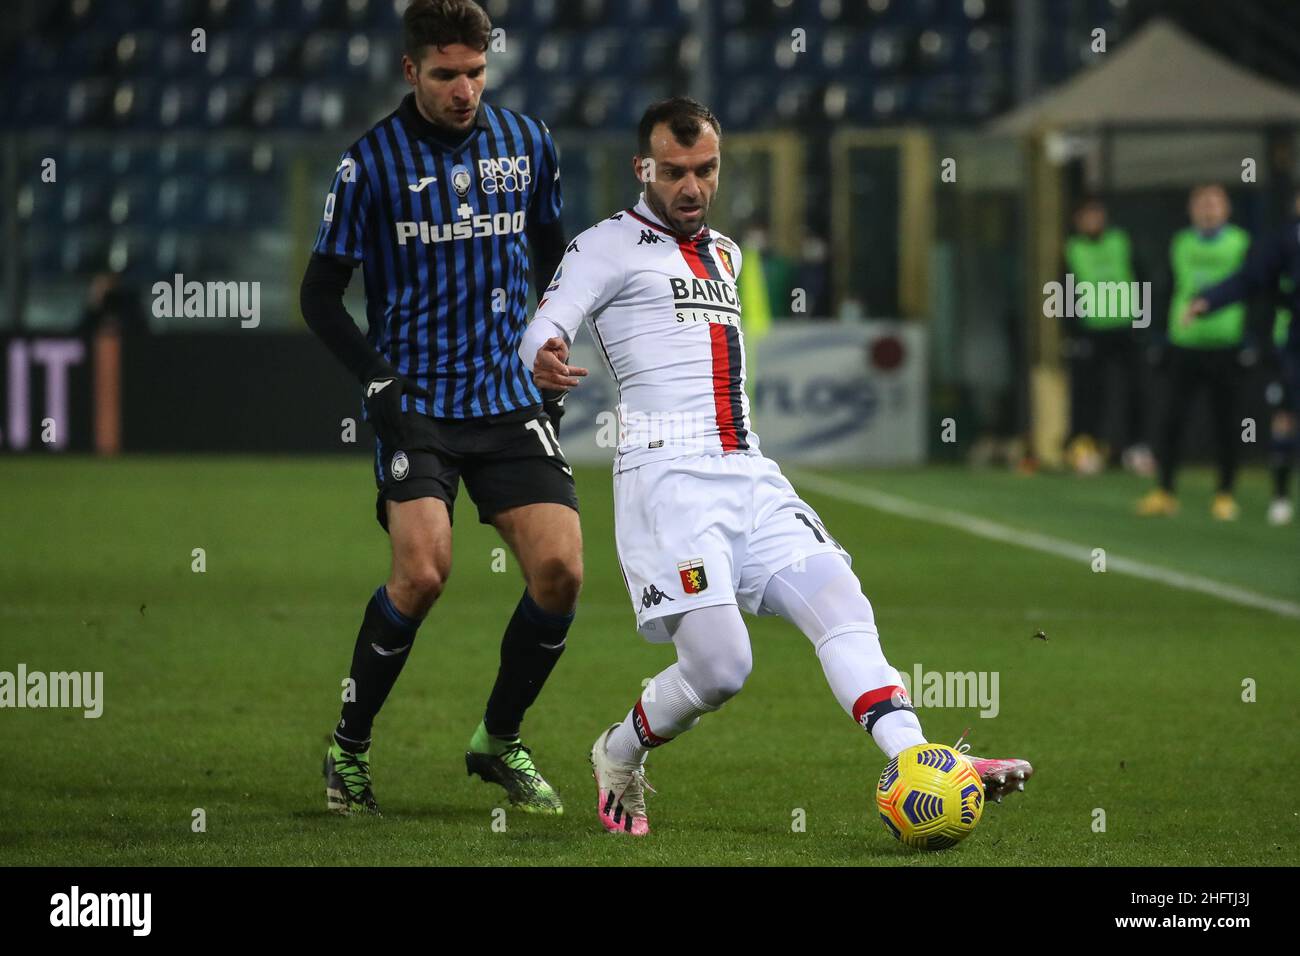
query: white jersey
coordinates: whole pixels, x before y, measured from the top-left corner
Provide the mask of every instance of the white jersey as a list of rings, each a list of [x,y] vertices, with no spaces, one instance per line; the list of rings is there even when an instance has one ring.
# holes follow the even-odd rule
[[[680,238],[659,221],[642,198],[635,207],[614,215],[581,233],[570,245],[525,334],[519,352],[526,368],[532,369],[538,349],[550,337],[559,336],[571,344],[584,319],[618,388],[619,443],[615,471],[620,472],[654,461],[690,454],[758,454],[758,441],[751,429],[737,280],[742,264],[739,248],[732,240],[703,226],[694,237]]]

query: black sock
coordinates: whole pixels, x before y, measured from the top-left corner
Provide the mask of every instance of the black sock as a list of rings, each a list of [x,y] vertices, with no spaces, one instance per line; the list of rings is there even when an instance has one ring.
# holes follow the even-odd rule
[[[1288,498],[1291,468],[1297,445],[1297,439],[1295,435],[1280,436],[1275,432],[1271,440],[1270,459],[1275,498]]]
[[[335,731],[335,740],[342,749],[352,752],[363,752],[369,749],[372,724],[403,668],[421,620],[409,618],[398,611],[387,594],[385,586],[380,586],[374,593],[366,608],[355,646],[350,675],[352,683],[345,690],[350,692],[343,705],[341,719]]]
[[[496,681],[488,701],[484,721],[487,732],[495,738],[513,739],[518,736],[525,711],[532,705],[563,651],[565,637],[575,615],[553,615],[539,607],[525,590],[506,629],[501,648],[501,661]]]

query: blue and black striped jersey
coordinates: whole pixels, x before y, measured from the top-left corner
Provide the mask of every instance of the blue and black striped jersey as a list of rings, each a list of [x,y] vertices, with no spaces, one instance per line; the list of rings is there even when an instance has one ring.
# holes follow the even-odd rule
[[[397,108],[346,150],[337,168],[313,251],[363,266],[369,342],[400,372],[430,391],[435,400],[403,396],[404,407],[439,418],[474,418],[539,404],[542,398],[516,353],[525,325],[530,266],[525,230],[534,224],[557,222],[562,204],[556,148],[545,125],[535,119],[481,102],[474,127],[459,146],[442,142],[437,129],[420,115],[410,93]]]

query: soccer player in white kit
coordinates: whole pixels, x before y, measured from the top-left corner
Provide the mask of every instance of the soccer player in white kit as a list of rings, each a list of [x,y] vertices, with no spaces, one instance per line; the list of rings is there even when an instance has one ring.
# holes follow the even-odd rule
[[[650,750],[676,738],[741,690],[753,663],[742,612],[782,615],[810,638],[836,699],[890,757],[926,741],[898,673],[883,656],[871,606],[850,566],[850,558],[771,460],[763,456],[749,420],[737,283],[743,260],[736,244],[704,224],[720,178],[720,124],[705,106],[683,97],[652,104],[639,124],[634,171],[645,190],[637,204],[589,228],[571,243],[522,340],[519,352],[540,387],[566,390],[577,386],[587,370],[565,364],[577,329],[585,320],[618,387],[620,435],[613,475],[617,550],[641,634],[649,641],[673,641],[679,659],[650,682],[624,719],[601,734],[591,752],[600,820],[608,831],[647,834],[644,762]],[[1022,786],[1033,769],[1024,761],[971,758],[992,799]]]

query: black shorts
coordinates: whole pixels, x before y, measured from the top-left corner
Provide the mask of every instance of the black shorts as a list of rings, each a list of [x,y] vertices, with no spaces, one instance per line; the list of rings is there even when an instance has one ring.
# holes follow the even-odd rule
[[[435,419],[409,410],[405,415],[409,437],[406,449],[388,449],[376,438],[375,472],[377,489],[376,518],[387,532],[386,500],[407,501],[427,497],[443,499],[452,516],[460,478],[478,509],[480,523],[489,523],[496,514],[511,508],[534,503],[559,503],[578,510],[574,479],[549,420],[539,405],[496,415],[470,419]]]

